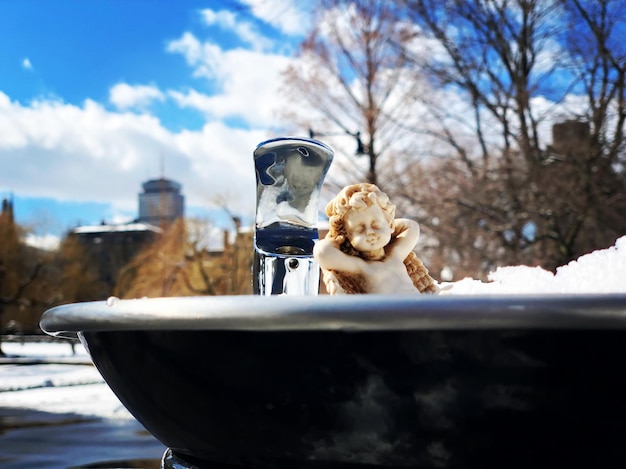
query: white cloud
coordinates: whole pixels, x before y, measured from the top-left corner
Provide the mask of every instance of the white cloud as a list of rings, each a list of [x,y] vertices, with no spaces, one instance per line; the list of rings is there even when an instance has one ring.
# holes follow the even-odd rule
[[[181,38],[169,44],[168,51],[182,54],[188,63],[194,70],[194,76],[205,78],[214,83],[216,90],[211,96],[192,90],[184,92],[170,90],[169,94],[181,106],[200,110],[208,117],[214,119],[237,118],[252,126],[259,126],[265,128],[274,127],[280,123],[275,113],[281,100],[280,88],[283,79],[282,74],[291,59],[286,56],[243,49],[222,50],[219,46],[209,42],[202,43],[190,33],[185,33]]]
[[[222,52],[219,46],[210,42],[202,43],[190,32],[185,32],[180,39],[170,42],[167,47],[167,51],[173,53],[179,53],[183,55],[188,65],[195,67],[194,76],[199,76],[210,77],[219,71],[219,59]]]
[[[39,235],[30,233],[25,236],[24,241],[28,245],[40,249],[49,251],[53,251],[58,249],[60,245],[61,240],[59,236],[49,234]]]
[[[143,114],[111,112],[93,101],[86,101],[81,107],[57,101],[38,101],[26,106],[10,100],[8,96],[0,92],[0,177],[0,187],[10,187],[14,193],[23,196],[50,197],[59,200],[78,200],[110,203],[119,208],[135,208],[141,182],[150,177],[157,177],[160,154],[166,158],[166,176],[180,182],[188,205],[210,207],[217,197],[227,195],[232,209],[247,216],[254,212],[255,187],[252,151],[259,142],[269,137],[265,132],[232,129],[221,123],[209,123],[201,131],[183,131],[175,134],[164,128],[156,118]]]
[[[229,30],[236,34],[243,42],[252,46],[256,50],[269,49],[273,43],[259,32],[252,23],[239,19],[234,12],[226,10],[215,11],[211,9],[203,9],[201,13],[202,18],[207,25],[215,25],[224,30]]]
[[[253,15],[284,33],[293,36],[302,36],[306,34],[311,27],[311,12],[314,2],[303,2],[295,0],[243,0],[243,3],[249,6]]]
[[[119,109],[144,108],[154,101],[163,101],[165,98],[164,94],[155,86],[151,85],[137,85],[133,86],[126,83],[118,83],[111,88],[109,94],[109,101]]]
[[[201,11],[201,15],[204,21],[208,25],[212,25],[216,24],[220,25],[224,29],[234,28],[237,22],[235,13],[231,11],[227,10],[223,10],[217,11],[208,8]]]
[[[193,176],[187,179],[185,191],[192,195],[196,205],[210,206],[215,203],[215,196],[226,196],[233,207],[242,208],[249,214],[253,213],[256,196],[254,166],[252,153],[257,144],[270,136],[265,131],[257,130],[251,131],[231,128],[220,122],[207,123],[200,132],[184,131],[172,136],[172,146],[188,157],[190,166],[189,171]]]
[[[31,62],[29,58],[27,57],[25,57],[22,61],[22,67],[27,70],[33,70],[33,67]]]

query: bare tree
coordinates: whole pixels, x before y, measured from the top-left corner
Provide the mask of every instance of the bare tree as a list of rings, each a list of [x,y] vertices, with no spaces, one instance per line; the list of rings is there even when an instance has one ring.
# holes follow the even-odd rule
[[[398,189],[411,205],[420,205],[424,213],[448,226],[448,240],[439,232],[440,243],[462,258],[461,251],[472,250],[483,252],[476,270],[507,262],[533,263],[552,268],[593,249],[610,245],[618,235],[626,232],[624,195],[623,154],[624,97],[624,58],[615,28],[620,23],[622,36],[626,12],[608,0],[547,2],[532,0],[492,0],[472,1],[406,0],[399,21],[409,19],[415,26],[413,33],[414,42],[400,47],[437,89],[466,103],[464,114],[450,114],[451,102],[426,96],[416,98],[427,106],[434,121],[440,124],[429,130],[455,159],[443,165],[436,160],[398,175]],[[549,142],[549,127],[560,114],[575,132],[555,132],[556,137],[565,135],[566,141]],[[415,43],[434,43],[436,53],[427,56],[414,53]],[[425,187],[411,181],[420,171],[439,182]],[[573,110],[566,107],[571,96],[586,96],[587,103]],[[579,41],[567,41],[574,22]]]
[[[594,223],[601,228],[587,231],[586,236],[590,243],[605,243],[607,239],[622,234],[626,231],[624,212],[626,205],[626,192],[624,187],[626,159],[626,147],[624,136],[626,117],[626,15],[623,2],[612,0],[561,0],[567,19],[567,32],[565,45],[571,58],[572,68],[587,102],[587,110],[583,117],[589,124],[588,151],[576,161],[585,176],[583,187]],[[580,154],[580,149],[569,148],[564,156],[572,160],[571,154]]]
[[[361,169],[353,154],[335,164],[344,165],[343,175],[349,174],[352,182],[364,180],[384,186],[387,182],[384,172],[393,160],[392,153],[396,154],[406,131],[401,124],[412,109],[406,106],[407,96],[414,95],[417,82],[407,79],[407,58],[393,46],[403,42],[406,35],[403,24],[396,21],[395,7],[393,3],[374,0],[321,0],[318,4],[316,26],[301,46],[297,61],[286,72],[286,86],[292,103],[286,113],[299,127],[312,129],[312,136],[323,137],[338,135],[351,136],[356,143],[357,155],[367,157],[367,166]]]

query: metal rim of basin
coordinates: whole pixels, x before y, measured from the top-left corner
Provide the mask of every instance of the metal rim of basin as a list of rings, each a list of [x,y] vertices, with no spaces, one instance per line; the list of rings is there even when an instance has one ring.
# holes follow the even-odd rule
[[[49,335],[73,337],[79,332],[96,331],[153,330],[238,330],[261,331],[317,330],[358,331],[389,330],[480,329],[512,329],[517,328],[540,329],[626,329],[626,294],[611,294],[575,295],[552,294],[542,295],[445,296],[431,295],[251,296],[224,296],[149,298],[124,300],[114,299],[57,306],[45,312],[40,323],[41,329]]]

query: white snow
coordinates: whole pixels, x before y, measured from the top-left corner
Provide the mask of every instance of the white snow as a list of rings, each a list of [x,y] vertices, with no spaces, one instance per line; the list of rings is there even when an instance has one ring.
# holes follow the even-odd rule
[[[76,386],[76,385],[102,383],[102,379],[100,375],[93,365],[40,364],[32,365],[20,365],[4,364],[0,370],[0,376],[2,376],[0,383],[0,392],[13,391],[49,387]]]
[[[593,294],[626,293],[626,235],[616,241],[615,245],[607,249],[599,250],[582,256],[566,265],[558,267],[555,274],[540,267],[518,266],[500,267],[488,275],[489,283],[469,278],[454,283],[441,283],[444,294]]]
[[[80,344],[76,344],[73,350],[70,341],[60,341],[51,343],[47,342],[19,343],[21,342],[2,342],[2,349],[7,356],[24,357],[36,359],[66,359],[75,358],[82,361],[89,360],[89,356],[84,347]]]
[[[157,233],[161,233],[162,229],[156,226],[144,223],[140,223],[130,223],[115,225],[107,225],[109,224],[82,226],[73,229],[72,232],[78,234],[95,234],[100,233],[123,232],[131,232],[135,231],[139,232],[148,231],[152,231]]]
[[[75,345],[75,355],[69,343],[25,343],[3,342],[2,348],[8,357],[22,357],[42,360],[67,362],[67,364],[50,363],[25,365],[5,364],[0,365],[0,408],[24,408],[53,413],[71,413],[102,418],[125,419],[133,418],[106,384],[96,368],[89,364],[76,364],[89,361],[87,353],[81,344]]]

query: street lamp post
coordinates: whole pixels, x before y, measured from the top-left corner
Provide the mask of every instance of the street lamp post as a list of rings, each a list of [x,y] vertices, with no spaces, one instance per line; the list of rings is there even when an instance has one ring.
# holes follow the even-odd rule
[[[309,128],[309,136],[313,139],[317,137],[337,136],[348,135],[355,138],[357,147],[356,146],[355,155],[360,156],[368,154],[368,146],[363,143],[361,137],[361,132],[359,131],[353,133],[347,130],[342,133],[324,133],[316,132],[311,128]]]

